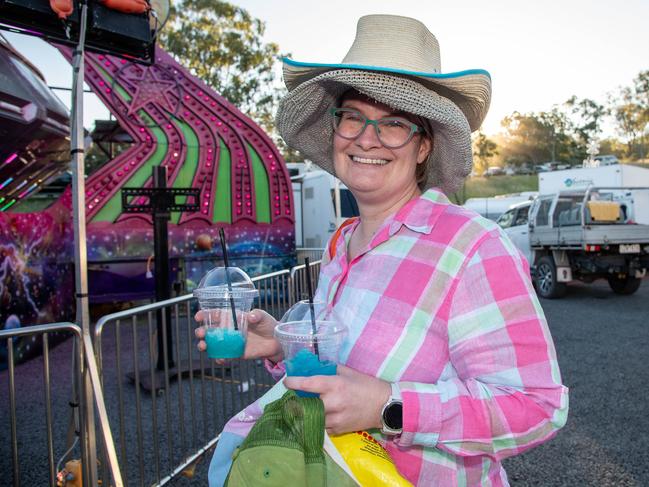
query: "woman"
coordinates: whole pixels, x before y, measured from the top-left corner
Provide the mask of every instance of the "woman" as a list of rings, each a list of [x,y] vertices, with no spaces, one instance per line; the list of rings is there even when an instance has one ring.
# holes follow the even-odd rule
[[[401,474],[416,485],[509,485],[500,461],[551,438],[567,418],[567,389],[561,385],[554,348],[543,313],[531,287],[527,264],[497,225],[449,202],[445,195],[457,191],[472,167],[470,131],[479,128],[490,102],[490,76],[483,70],[441,74],[438,42],[423,24],[413,19],[383,15],[361,17],[354,44],[341,65],[306,64],[285,59],[284,75],[289,92],[280,105],[276,125],[287,144],[342,180],[357,199],[360,216],[336,234],[324,256],[316,295],[349,327],[349,339],[336,376],[293,377],[284,379],[285,387],[319,393],[325,407],[327,431],[334,434],[367,429],[386,447]],[[229,451],[241,441],[266,404],[277,397],[267,397],[248,407],[225,427],[210,470],[211,485],[219,485],[227,472]],[[246,357],[266,357],[273,374],[282,375],[281,349],[271,336],[275,320],[257,309],[252,314]]]

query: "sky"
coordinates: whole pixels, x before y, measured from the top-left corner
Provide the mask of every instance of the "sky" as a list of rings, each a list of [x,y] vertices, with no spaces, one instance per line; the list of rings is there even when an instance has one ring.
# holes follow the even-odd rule
[[[451,2],[400,0],[331,0],[324,2],[285,0],[237,0],[231,2],[244,8],[266,24],[265,41],[278,43],[281,53],[290,53],[293,60],[338,63],[344,57],[354,38],[357,20],[362,15],[377,13],[410,16],[422,21],[437,38],[441,49],[442,73],[477,68],[488,70],[492,77],[492,104],[482,129],[489,135],[500,131],[500,121],[515,111],[524,113],[546,111],[575,95],[604,103],[608,94],[629,85],[641,71],[649,69],[649,0],[547,0],[543,1],[497,0],[455,0]],[[55,50],[38,39],[16,34],[6,34],[7,38],[43,72],[50,86],[71,86],[71,68]],[[94,95],[88,94],[84,100],[84,126],[91,128],[94,120],[108,118],[108,112]],[[60,98],[69,105],[69,92],[57,91]]]

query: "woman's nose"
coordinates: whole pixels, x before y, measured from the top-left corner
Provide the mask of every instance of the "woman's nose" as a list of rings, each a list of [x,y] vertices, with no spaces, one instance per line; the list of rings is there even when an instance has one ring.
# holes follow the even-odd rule
[[[355,140],[355,144],[364,150],[367,150],[382,146],[382,145],[377,133],[378,127],[372,124],[368,124],[363,131]]]

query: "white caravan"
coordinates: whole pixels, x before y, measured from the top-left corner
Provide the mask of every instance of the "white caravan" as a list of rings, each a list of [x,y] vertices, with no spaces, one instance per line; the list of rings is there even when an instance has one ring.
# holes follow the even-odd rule
[[[586,168],[578,168],[558,171],[539,173],[539,194],[549,194],[567,190],[585,190],[588,186],[627,187],[649,187],[649,169],[623,164]]]
[[[295,209],[295,233],[296,247],[319,249],[324,248],[329,238],[342,222],[350,217],[358,215],[358,207],[352,194],[339,180],[323,170],[308,163],[286,163],[291,178]]]
[[[499,195],[494,197],[477,197],[467,199],[463,205],[464,207],[472,210],[489,219],[496,220],[504,213],[515,205],[524,202],[528,202],[534,199],[539,193],[531,192],[523,192]]]

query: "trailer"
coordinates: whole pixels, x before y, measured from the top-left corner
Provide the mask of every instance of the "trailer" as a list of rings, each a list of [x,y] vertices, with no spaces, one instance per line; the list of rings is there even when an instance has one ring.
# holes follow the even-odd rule
[[[496,220],[509,209],[520,203],[533,200],[539,193],[535,191],[527,191],[523,192],[498,195],[493,197],[478,197],[468,198],[462,206],[476,212],[482,216],[489,219]]]
[[[292,185],[293,197],[295,208],[295,239],[297,248],[322,249],[336,229],[348,218],[358,216],[358,206],[350,190],[336,178],[327,172],[308,163],[287,163]]]
[[[584,190],[591,186],[636,187],[649,187],[649,169],[625,164],[616,164],[606,166],[571,169],[539,173],[539,194],[549,194],[561,191]]]

